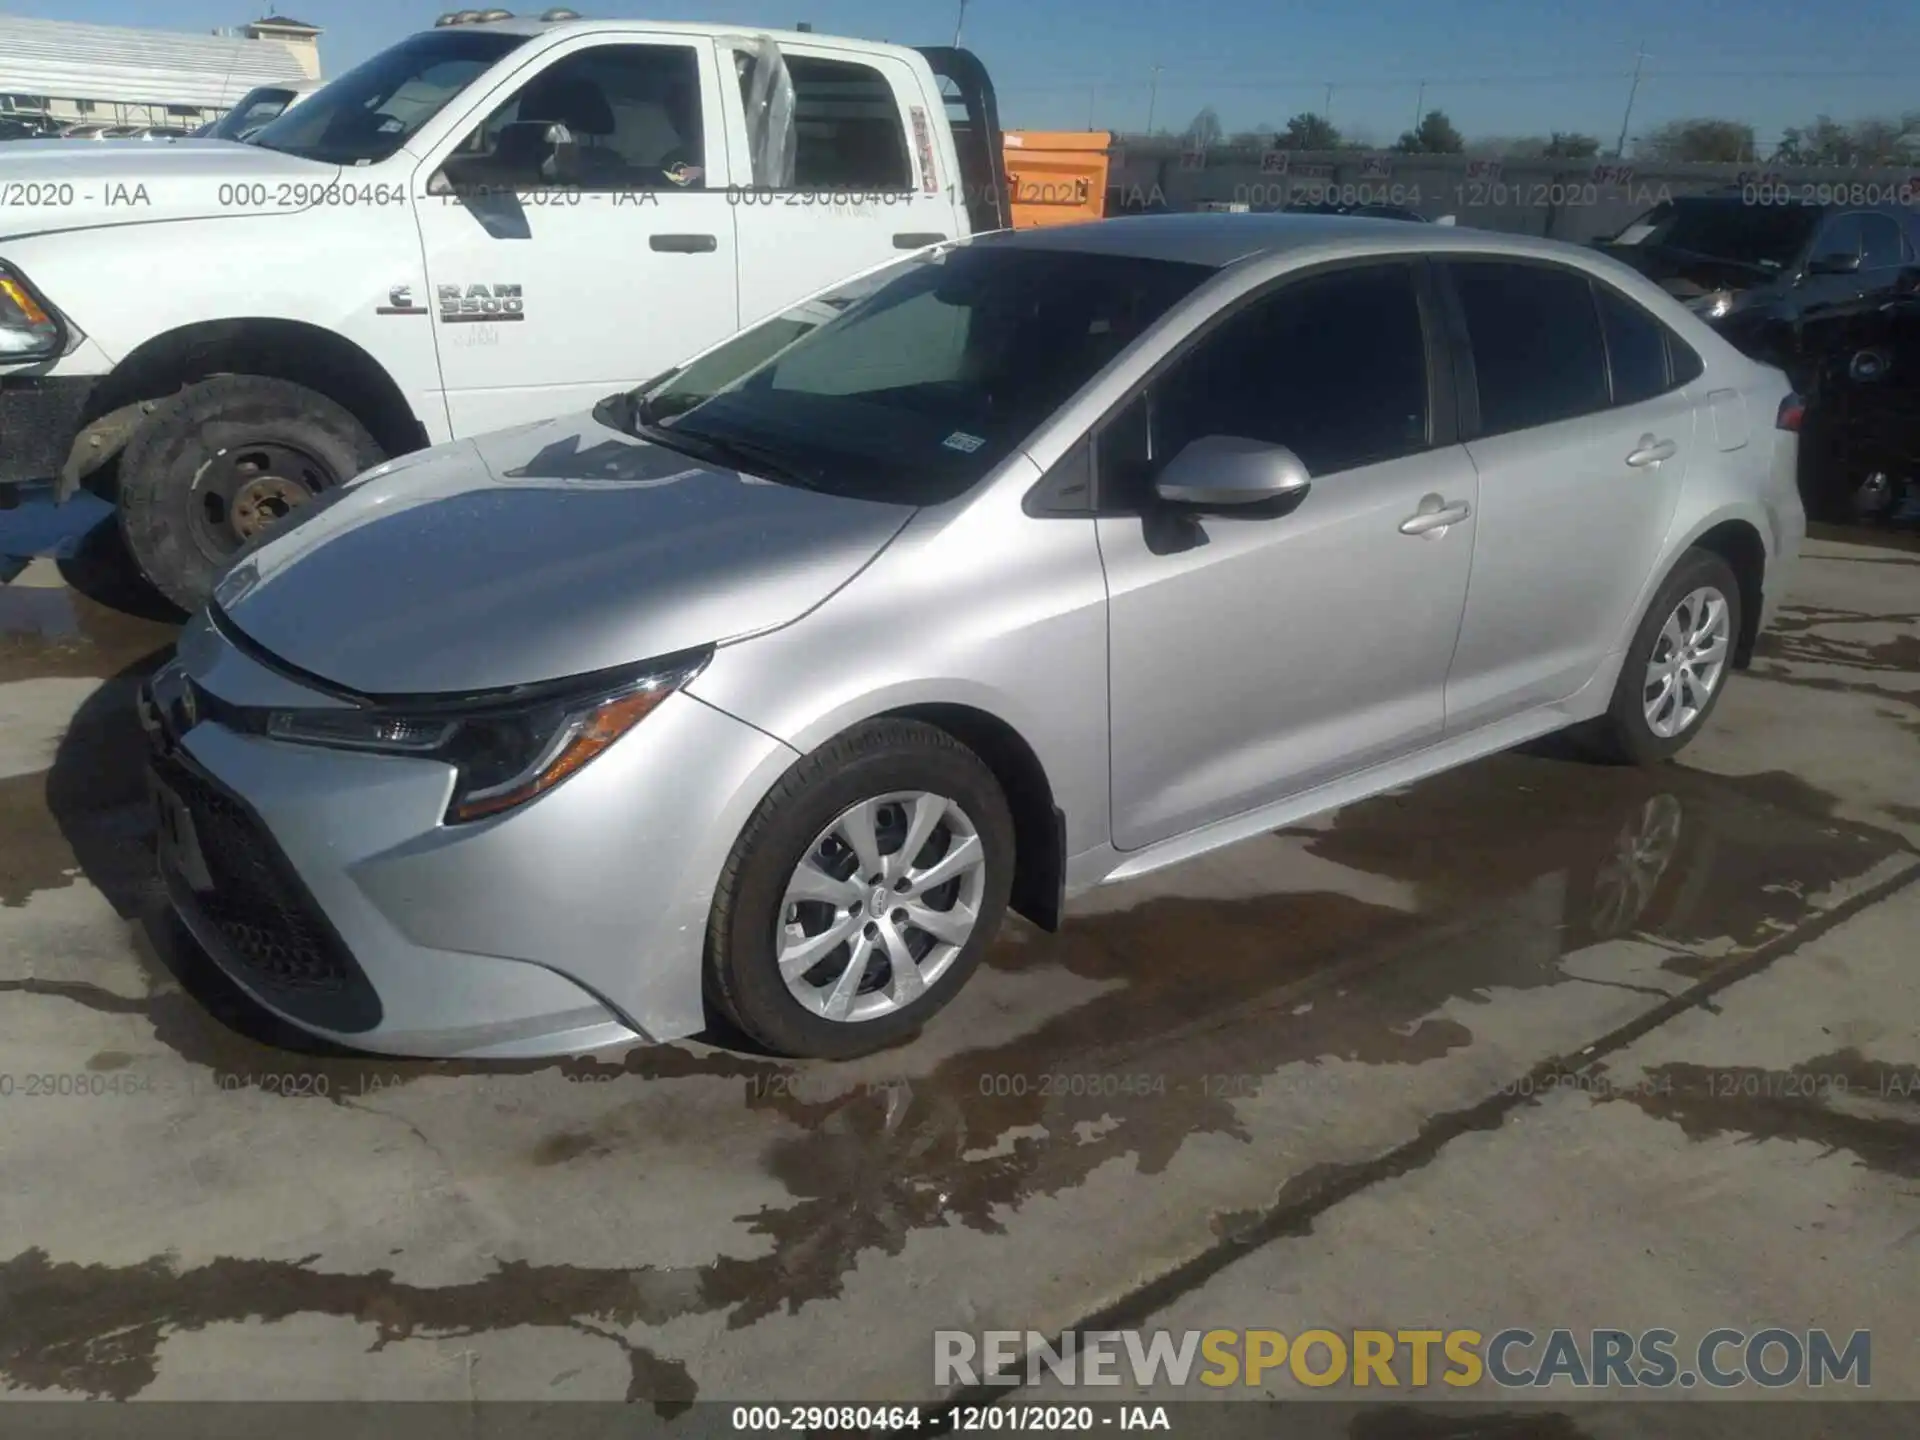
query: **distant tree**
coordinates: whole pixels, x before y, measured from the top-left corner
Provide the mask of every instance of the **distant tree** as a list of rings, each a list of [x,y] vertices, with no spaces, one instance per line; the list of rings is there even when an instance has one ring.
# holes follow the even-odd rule
[[[1544,156],[1553,158],[1588,159],[1597,156],[1600,144],[1597,137],[1576,132],[1564,132],[1554,131],[1542,152]]]
[[[1210,148],[1219,145],[1225,137],[1224,129],[1216,111],[1210,106],[1201,109],[1187,127],[1181,138],[1192,148],[1199,149]]]
[[[1460,154],[1464,149],[1463,138],[1443,111],[1436,109],[1428,112],[1421,120],[1417,129],[1403,132],[1392,148],[1403,153],[1436,154]]]
[[[1340,131],[1323,116],[1312,112],[1304,112],[1289,119],[1277,142],[1281,148],[1300,151],[1324,151],[1338,148],[1341,142]]]
[[[1636,140],[1634,148],[1635,157],[1662,162],[1708,162],[1731,163],[1753,158],[1755,152],[1755,133],[1751,125],[1723,119],[1695,118],[1670,121]]]
[[[1869,117],[1847,124],[1819,114],[1809,126],[1787,129],[1772,158],[1780,163],[1848,167],[1911,165],[1920,154],[1920,111],[1910,111],[1897,118]]]

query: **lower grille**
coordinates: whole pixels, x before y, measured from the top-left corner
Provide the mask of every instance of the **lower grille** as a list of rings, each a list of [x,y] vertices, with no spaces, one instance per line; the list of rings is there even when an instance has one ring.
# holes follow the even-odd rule
[[[310,896],[266,828],[243,803],[174,755],[156,754],[152,761],[157,777],[176,793],[188,811],[212,889],[192,892],[192,904],[223,941],[227,957],[268,995],[290,1012],[332,1029],[357,1032],[378,1023],[382,1009],[365,974]]]

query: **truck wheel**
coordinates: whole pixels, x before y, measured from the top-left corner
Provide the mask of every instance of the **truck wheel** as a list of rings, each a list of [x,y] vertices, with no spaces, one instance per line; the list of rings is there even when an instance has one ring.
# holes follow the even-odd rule
[[[378,444],[352,414],[320,393],[284,380],[228,374],[191,384],[155,408],[125,447],[120,460],[119,518],[129,549],[147,579],[173,603],[191,612],[205,603],[219,574],[243,546],[313,495],[336,486],[385,458]]]

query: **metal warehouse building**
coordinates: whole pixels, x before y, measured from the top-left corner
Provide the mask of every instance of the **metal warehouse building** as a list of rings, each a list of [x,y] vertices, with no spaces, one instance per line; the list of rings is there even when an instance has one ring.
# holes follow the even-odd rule
[[[249,90],[265,83],[319,78],[318,28],[283,17],[273,17],[209,35],[0,16],[0,111],[44,114],[60,120],[195,126],[222,113]]]

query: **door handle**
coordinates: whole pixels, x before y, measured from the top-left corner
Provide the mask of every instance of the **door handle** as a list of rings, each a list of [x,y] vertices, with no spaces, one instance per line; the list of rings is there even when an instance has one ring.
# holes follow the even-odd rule
[[[1676,455],[1678,447],[1675,441],[1667,439],[1658,439],[1650,433],[1641,437],[1636,448],[1625,458],[1629,466],[1640,467],[1656,464]]]
[[[951,238],[942,232],[904,232],[893,235],[893,244],[896,249],[907,250],[918,250],[944,241]]]
[[[1467,502],[1446,502],[1439,494],[1430,494],[1422,498],[1417,511],[1399,525],[1400,533],[1417,536],[1437,534],[1469,517],[1472,509]]]
[[[654,234],[649,239],[650,248],[655,251],[681,253],[706,253],[716,251],[718,247],[717,236],[710,234]]]

